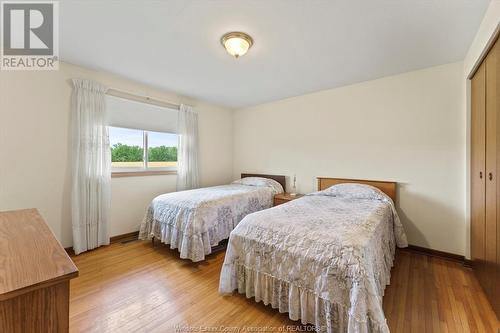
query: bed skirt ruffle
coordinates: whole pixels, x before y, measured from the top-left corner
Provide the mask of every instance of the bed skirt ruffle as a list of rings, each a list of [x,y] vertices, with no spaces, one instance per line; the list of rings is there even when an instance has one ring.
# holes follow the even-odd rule
[[[306,324],[313,324],[319,332],[335,333],[339,332],[358,333],[389,333],[387,322],[375,322],[368,316],[364,318],[358,318],[350,314],[348,308],[341,304],[337,304],[320,297],[313,291],[282,280],[265,273],[259,272],[240,264],[236,264],[232,267],[223,267],[223,269],[231,269],[234,279],[225,282],[233,285],[236,280],[238,285],[234,286],[221,284],[221,293],[230,294],[224,290],[236,290],[241,294],[245,294],[248,299],[254,297],[256,302],[262,301],[265,305],[270,305],[281,313],[288,313],[290,319]]]
[[[212,247],[217,245],[221,241],[228,238],[230,233],[234,227],[232,221],[225,221],[228,223],[221,223],[206,232],[193,234],[187,234],[173,225],[160,222],[154,219],[153,209],[149,207],[140,228],[139,235],[139,239],[144,240],[149,240],[154,237],[163,243],[170,245],[170,249],[177,249],[180,254],[180,258],[185,259],[189,259],[195,262],[205,260],[205,256],[212,253]]]

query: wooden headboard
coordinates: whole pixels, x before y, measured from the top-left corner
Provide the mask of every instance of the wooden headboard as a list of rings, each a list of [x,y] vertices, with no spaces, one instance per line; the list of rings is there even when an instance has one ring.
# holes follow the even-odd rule
[[[282,185],[284,191],[286,192],[286,177],[283,175],[270,175],[256,174],[252,174],[242,173],[241,176],[241,178],[252,177],[259,177],[272,179],[276,181]]]
[[[323,190],[327,188],[337,184],[348,183],[356,183],[370,185],[379,189],[389,196],[396,203],[396,188],[397,182],[381,181],[366,180],[354,179],[330,178],[318,177],[318,190]]]

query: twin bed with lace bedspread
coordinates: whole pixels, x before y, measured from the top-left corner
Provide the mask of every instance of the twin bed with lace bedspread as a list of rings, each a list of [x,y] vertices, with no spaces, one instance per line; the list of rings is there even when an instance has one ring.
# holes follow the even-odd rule
[[[272,206],[274,195],[283,192],[282,186],[277,182],[271,179],[252,177],[248,177],[236,181],[231,184],[197,189],[160,195],[153,200],[140,227],[139,239],[149,239],[153,237],[168,245],[173,249],[177,248],[180,253],[180,257],[189,259],[195,262],[203,260],[220,241],[227,239],[234,228],[246,215]]]
[[[403,247],[407,246],[406,236],[391,199],[375,187],[357,184],[341,184],[276,207],[248,215],[236,227],[230,237],[220,279],[219,292],[229,294],[235,290],[289,314],[292,320],[300,320],[304,324],[314,324],[319,330],[329,332],[389,332],[382,306],[382,299],[385,287],[390,282],[390,270],[393,264],[396,246]]]

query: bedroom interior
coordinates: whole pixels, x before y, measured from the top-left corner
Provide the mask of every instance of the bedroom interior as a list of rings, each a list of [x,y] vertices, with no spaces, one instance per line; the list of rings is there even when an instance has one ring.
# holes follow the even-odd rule
[[[500,0],[249,1],[62,0],[58,1],[2,1],[0,73],[0,279],[0,332],[493,332],[500,332],[500,184],[499,86],[500,70]]]

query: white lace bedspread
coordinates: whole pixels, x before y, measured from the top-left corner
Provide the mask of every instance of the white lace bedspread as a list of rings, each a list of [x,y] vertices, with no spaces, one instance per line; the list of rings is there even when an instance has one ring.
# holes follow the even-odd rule
[[[222,240],[229,238],[230,233],[234,228],[247,214],[271,207],[276,190],[272,188],[263,186],[252,186],[237,184],[232,184],[170,193],[156,197],[152,202],[140,227],[139,239],[151,239],[153,236],[173,249],[178,248],[181,258],[190,258],[193,262],[204,260],[206,255],[211,254],[211,247],[216,245]]]
[[[407,245],[405,234],[391,200],[357,199],[326,196],[317,193],[270,209],[249,215],[237,226],[231,234],[221,274],[219,292],[226,294],[236,290],[276,308],[281,312],[289,312],[290,319],[316,325],[321,331],[334,332],[389,332],[382,307],[382,298],[385,287],[389,283],[396,245],[403,247]]]

